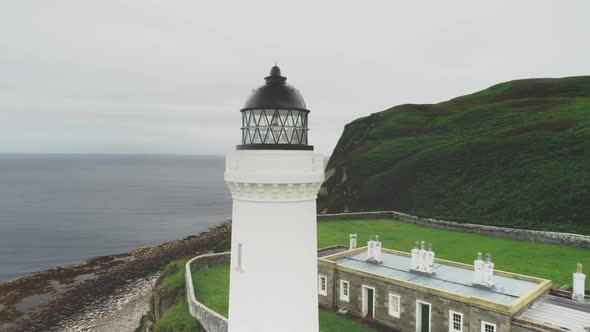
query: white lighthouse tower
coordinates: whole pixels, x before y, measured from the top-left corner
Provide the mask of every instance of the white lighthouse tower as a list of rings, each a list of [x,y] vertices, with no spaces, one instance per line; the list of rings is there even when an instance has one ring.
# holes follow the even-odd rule
[[[323,156],[313,153],[313,146],[308,144],[308,111],[299,91],[287,83],[278,66],[273,66],[264,85],[253,91],[242,110],[242,144],[238,145],[236,151],[227,155],[225,180],[231,191],[233,200],[229,319],[229,332],[318,331],[316,196],[324,179]]]

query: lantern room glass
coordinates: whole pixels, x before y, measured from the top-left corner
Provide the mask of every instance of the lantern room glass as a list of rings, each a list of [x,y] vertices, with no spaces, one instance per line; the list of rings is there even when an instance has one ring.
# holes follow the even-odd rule
[[[307,145],[308,141],[307,133],[308,129],[307,122],[309,111],[302,110],[264,109],[251,109],[247,110],[242,110],[242,144],[288,144]]]

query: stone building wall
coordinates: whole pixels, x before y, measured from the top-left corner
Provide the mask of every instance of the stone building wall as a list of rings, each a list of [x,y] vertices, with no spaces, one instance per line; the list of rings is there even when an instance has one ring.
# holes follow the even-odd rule
[[[491,323],[496,324],[497,327],[496,332],[507,332],[511,331],[511,320],[509,316],[497,313],[487,310],[471,306],[469,313],[469,328],[466,332],[470,331],[481,332],[481,325],[482,321]]]
[[[333,281],[334,279],[334,270],[323,266],[318,266],[318,286],[319,284],[319,274],[327,276],[327,295],[322,295],[318,294],[319,305],[327,309],[334,309],[334,296],[335,286]]]
[[[429,218],[423,218],[394,211],[378,211],[374,212],[343,213],[339,214],[320,214],[316,217],[318,221],[334,221],[364,219],[392,219],[401,221],[435,228],[466,232],[474,233],[512,239],[539,242],[560,244],[586,248],[590,248],[590,236],[577,234],[531,230],[512,228],[494,226],[475,224],[454,222]]]
[[[337,309],[345,308],[349,313],[362,318],[362,285],[375,288],[375,302],[374,317],[377,322],[398,331],[409,332],[416,332],[416,312],[417,300],[431,304],[431,332],[449,332],[449,309],[463,314],[463,332],[480,332],[482,320],[497,325],[497,332],[511,332],[510,316],[478,308],[463,302],[422,291],[388,283],[352,273],[341,271],[331,271],[330,267],[320,266],[319,272],[328,276],[328,296],[318,296],[321,306]],[[400,296],[400,317],[398,318],[389,315],[389,292]],[[349,302],[340,300],[340,282],[341,278],[349,282]]]

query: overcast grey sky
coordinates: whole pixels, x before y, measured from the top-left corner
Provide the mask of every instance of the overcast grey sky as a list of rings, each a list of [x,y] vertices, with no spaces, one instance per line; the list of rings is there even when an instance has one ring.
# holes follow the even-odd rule
[[[234,149],[240,138],[240,108],[251,90],[260,85],[276,58],[289,82],[301,91],[310,110],[310,141],[320,153],[330,154],[345,124],[357,118],[403,103],[433,103],[478,90],[499,82],[518,78],[590,75],[590,1],[343,1],[167,1],[0,0],[0,152],[147,153],[221,154]]]

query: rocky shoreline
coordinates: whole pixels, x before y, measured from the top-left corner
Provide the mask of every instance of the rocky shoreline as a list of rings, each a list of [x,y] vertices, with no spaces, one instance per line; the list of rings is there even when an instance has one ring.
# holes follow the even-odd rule
[[[58,323],[55,330],[66,332],[77,332],[88,331],[99,332],[122,331],[134,331],[138,326],[142,317],[149,309],[149,299],[160,273],[158,273],[130,282],[118,289],[112,294],[105,299],[98,300],[88,306],[79,313],[74,316],[63,320]]]
[[[0,331],[131,331],[136,327],[141,317],[148,309],[148,299],[152,288],[161,270],[171,261],[209,252],[230,238],[231,230],[230,223],[224,223],[201,234],[130,251],[122,254],[96,257],[75,265],[54,268],[14,279],[0,284]]]

